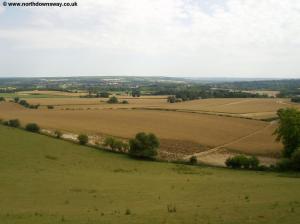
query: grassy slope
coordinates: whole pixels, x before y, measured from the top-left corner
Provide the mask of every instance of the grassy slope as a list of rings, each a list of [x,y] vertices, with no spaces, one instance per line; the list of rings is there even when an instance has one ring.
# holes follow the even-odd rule
[[[16,129],[0,126],[0,216],[1,224],[12,223],[40,223],[119,223],[250,223],[297,223],[300,218],[300,178],[281,177],[279,174],[236,171],[222,169],[193,167],[173,164],[138,161],[130,159],[126,156],[108,153],[39,135],[29,133]],[[167,213],[168,203],[176,207],[176,213]],[[131,215],[124,215],[126,209],[130,209]]]

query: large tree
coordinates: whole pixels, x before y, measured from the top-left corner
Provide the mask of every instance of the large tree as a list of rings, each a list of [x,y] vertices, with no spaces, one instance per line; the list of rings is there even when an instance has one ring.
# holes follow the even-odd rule
[[[297,109],[293,108],[287,108],[285,109],[279,109],[277,113],[279,118],[279,125],[275,132],[273,133],[277,135],[277,136],[276,140],[282,142],[284,146],[284,150],[283,152],[284,156],[290,158],[295,150],[300,146],[300,113]]]

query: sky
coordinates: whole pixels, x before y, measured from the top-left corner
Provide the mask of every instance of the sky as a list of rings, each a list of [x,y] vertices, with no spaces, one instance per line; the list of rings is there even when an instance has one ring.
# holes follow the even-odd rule
[[[0,0],[0,77],[27,76],[87,76],[102,75],[200,77],[221,77],[300,78],[300,0],[77,0],[78,7],[4,7],[3,2],[14,2],[18,0]],[[75,0],[39,0],[39,2],[72,2]],[[32,0],[19,0],[19,2],[31,2]]]

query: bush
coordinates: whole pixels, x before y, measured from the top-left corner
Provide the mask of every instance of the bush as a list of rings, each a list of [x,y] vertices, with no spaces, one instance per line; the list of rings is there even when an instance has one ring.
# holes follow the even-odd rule
[[[193,165],[197,164],[197,157],[195,156],[191,156],[189,160],[189,162]]]
[[[251,169],[257,169],[259,166],[260,161],[259,161],[257,157],[253,156],[252,156],[247,160],[249,160],[249,164]]]
[[[4,97],[0,97],[0,103],[2,101],[6,101]]]
[[[112,104],[117,104],[118,102],[118,98],[114,96],[110,97],[108,101],[107,102],[107,103]]]
[[[88,142],[88,136],[84,134],[80,134],[77,138],[80,144],[83,145],[87,144]]]
[[[110,94],[107,92],[100,92],[99,96],[102,98],[108,98]]]
[[[167,98],[167,102],[171,103],[175,103],[176,101],[176,97],[174,96],[170,96]]]
[[[25,128],[27,131],[34,132],[39,132],[40,131],[40,127],[35,123],[30,123],[26,125]]]
[[[18,98],[20,97],[14,97],[14,102],[17,103],[18,103],[20,99]]]
[[[291,159],[292,161],[292,168],[295,170],[300,171],[300,149],[298,148],[293,154]]]
[[[47,108],[50,109],[54,109],[54,106],[52,105],[48,105]]]
[[[134,139],[130,139],[129,144],[129,155],[133,157],[143,158],[152,159],[157,155],[157,150],[159,146],[159,141],[157,137],[153,134],[152,133],[148,134],[147,134],[143,132],[136,134],[136,135]]]
[[[287,158],[282,158],[281,161],[280,159],[278,163],[277,161],[276,168],[279,171],[287,171],[292,169],[293,167],[292,160]]]
[[[120,103],[124,104],[128,104],[130,103],[126,100],[124,100]]]
[[[62,134],[60,131],[56,130],[54,133],[55,137],[57,138],[61,138]]]
[[[29,107],[29,103],[25,100],[21,100],[20,99],[19,104],[25,107]]]
[[[13,120],[9,120],[8,123],[9,126],[17,128],[18,127],[20,127],[20,121],[17,119],[11,119]]]
[[[250,158],[243,155],[236,155],[238,156],[231,157],[227,159],[225,163],[227,167],[229,167],[235,169],[243,168],[246,169],[257,169],[259,165],[259,160],[254,156],[250,157]]]
[[[107,147],[111,147],[109,148],[113,151],[126,152],[128,149],[128,144],[124,143],[123,142],[112,137],[108,137],[104,140],[104,144],[103,145]]]

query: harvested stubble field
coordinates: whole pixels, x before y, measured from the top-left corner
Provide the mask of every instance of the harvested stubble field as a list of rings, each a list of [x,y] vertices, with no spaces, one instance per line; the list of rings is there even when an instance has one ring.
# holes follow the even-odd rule
[[[56,224],[60,223],[77,224],[96,224],[103,223],[136,224],[140,223],[151,224],[155,223],[188,224],[208,223],[215,224],[250,223],[254,224],[297,223],[300,217],[300,180],[298,175],[263,172],[241,171],[204,167],[191,166],[134,160],[125,155],[120,155],[97,150],[56,139],[0,125],[0,140],[1,144],[0,157],[0,216],[1,224]]]
[[[6,119],[19,118],[23,123],[36,122],[46,129],[59,130],[77,133],[83,133],[105,135],[112,135],[117,137],[126,138],[132,137],[138,132],[142,131],[155,133],[162,141],[162,149],[173,153],[177,151],[184,154],[189,154],[194,153],[199,150],[204,150],[233,142],[236,144],[230,145],[230,149],[251,154],[270,155],[278,155],[281,148],[280,144],[275,142],[270,130],[265,128],[269,123],[261,121],[222,116],[198,114],[170,111],[115,109],[81,110],[59,110],[37,109],[39,110],[26,109],[14,103],[2,103],[0,106],[0,118]],[[251,134],[258,133],[257,138]],[[251,137],[251,141],[247,140]],[[236,140],[241,139],[241,141]]]
[[[121,101],[125,99],[130,103],[128,104],[106,104],[107,99],[103,98],[34,98],[28,99],[28,102],[34,104],[39,104],[43,106],[50,105],[56,106],[56,109],[92,109],[115,108],[143,108],[148,109],[171,110],[177,110],[189,112],[217,114],[239,117],[243,117],[255,119],[264,119],[276,117],[276,113],[279,108],[292,107],[300,108],[300,105],[290,102],[289,99],[269,98],[257,98],[253,99],[248,98],[238,99],[237,98],[231,99],[206,99],[196,100],[172,104],[168,103],[165,96],[144,96],[139,98],[135,98],[128,96],[117,96]]]

